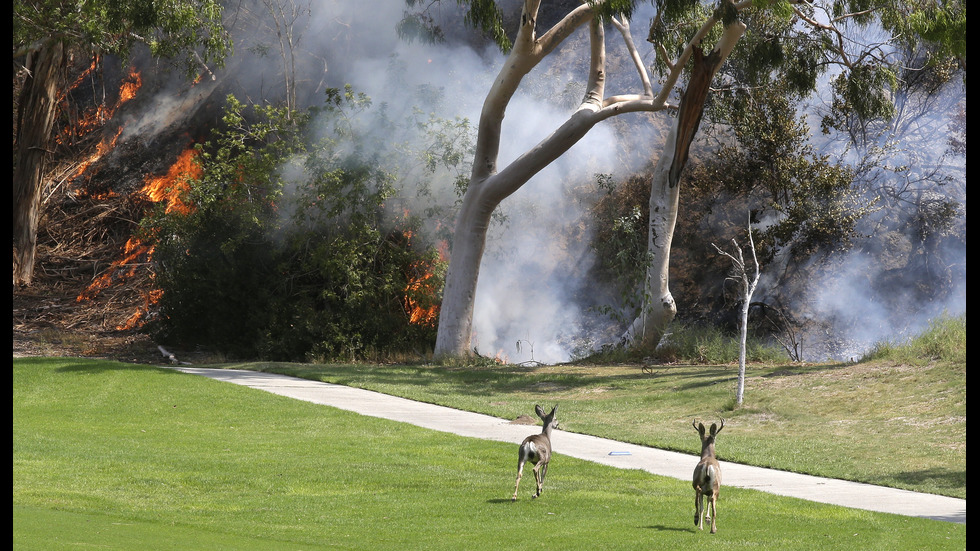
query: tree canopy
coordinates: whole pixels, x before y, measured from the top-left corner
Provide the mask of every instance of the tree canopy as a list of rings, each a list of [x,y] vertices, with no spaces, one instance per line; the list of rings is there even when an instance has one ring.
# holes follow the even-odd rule
[[[895,118],[898,81],[910,74],[934,72],[941,81],[939,68],[948,68],[951,56],[965,70],[965,6],[958,2],[853,0],[828,2],[779,0],[732,1],[653,0],[656,12],[647,38],[658,54],[653,69],[663,77],[661,91],[655,92],[633,44],[628,21],[641,2],[626,0],[588,0],[584,3],[526,2],[522,6],[487,0],[460,0],[466,22],[491,38],[509,56],[488,96],[480,122],[476,163],[457,226],[441,319],[436,353],[468,354],[473,295],[485,238],[484,220],[500,201],[584,135],[596,122],[631,111],[676,111],[677,118],[652,177],[649,241],[651,263],[643,292],[645,306],[622,340],[648,348],[656,346],[677,309],[666,285],[670,241],[677,215],[677,188],[710,91],[725,90],[735,109],[755,107],[754,95],[766,92],[775,83],[795,99],[808,97],[825,77],[830,79],[831,105],[823,127],[848,132],[857,145],[867,146],[872,131]],[[501,121],[509,100],[528,72],[570,35],[570,29],[588,25],[591,61],[585,98],[564,125],[513,163],[498,170],[496,157]],[[819,186],[801,186],[812,180],[805,173],[822,174],[827,160],[811,155],[791,170],[798,183],[792,204],[803,210],[782,212],[795,228],[805,228],[815,213],[819,220],[807,237],[817,242],[831,239],[847,241],[854,220],[863,214],[858,202],[846,198],[848,170],[836,170],[821,181],[845,194],[842,201],[821,201]],[[604,29],[609,24],[621,32],[643,83],[642,93],[605,97],[606,53]],[[431,9],[438,1],[424,4],[408,0],[410,28],[437,41],[440,29]],[[767,138],[753,143],[763,149],[745,151],[746,173],[758,170],[751,165],[768,162],[772,189],[784,186],[789,167],[771,171],[780,159],[757,159],[777,143]],[[729,117],[730,123],[743,124],[762,119],[750,110]],[[509,9],[521,10],[520,20],[510,19],[517,33],[512,37],[503,31]],[[738,138],[744,144],[751,142],[747,127]],[[701,47],[708,44],[718,44],[708,56]],[[539,12],[552,11],[548,24]]]
[[[230,51],[231,42],[222,25],[222,6],[218,0],[185,0],[166,2],[156,2],[152,0],[102,0],[91,2],[78,2],[67,0],[15,0],[13,6],[13,41],[15,58],[39,48],[43,43],[55,40],[82,51],[126,57],[135,44],[146,44],[153,56],[178,60],[187,70],[192,71],[202,63],[221,62]]]

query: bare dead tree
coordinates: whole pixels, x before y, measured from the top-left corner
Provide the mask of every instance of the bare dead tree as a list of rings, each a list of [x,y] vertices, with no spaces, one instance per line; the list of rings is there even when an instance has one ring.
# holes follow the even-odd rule
[[[740,337],[739,368],[736,392],[736,405],[741,405],[744,397],[744,389],[746,358],[746,350],[748,315],[751,304],[751,298],[756,289],[760,276],[760,271],[751,230],[751,220],[749,220],[747,229],[754,270],[754,275],[751,281],[741,248],[736,240],[732,238],[733,253],[727,253],[712,243],[717,252],[729,258],[732,262],[732,273],[727,279],[737,281],[741,290],[742,303],[740,319]]]

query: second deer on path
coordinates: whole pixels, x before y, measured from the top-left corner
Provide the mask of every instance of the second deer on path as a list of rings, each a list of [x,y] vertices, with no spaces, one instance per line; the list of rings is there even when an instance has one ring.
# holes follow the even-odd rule
[[[721,481],[721,469],[715,454],[715,441],[717,434],[724,428],[724,422],[722,418],[720,427],[713,423],[707,435],[704,423],[698,423],[695,418],[693,425],[700,435],[702,446],[700,461],[695,468],[693,476],[693,487],[695,491],[695,509],[694,524],[702,531],[705,512],[711,524],[710,533],[716,533],[716,503],[718,498]],[[704,501],[705,496],[709,499],[710,512],[707,512]]]
[[[534,409],[543,422],[542,433],[529,436],[520,444],[518,452],[518,469],[516,483],[512,501],[516,501],[525,462],[530,462],[534,465],[533,470],[536,482],[536,493],[532,496],[535,498],[541,495],[543,487],[543,483],[551,456],[551,434],[553,429],[557,427],[556,415],[557,405],[548,414],[537,404]]]

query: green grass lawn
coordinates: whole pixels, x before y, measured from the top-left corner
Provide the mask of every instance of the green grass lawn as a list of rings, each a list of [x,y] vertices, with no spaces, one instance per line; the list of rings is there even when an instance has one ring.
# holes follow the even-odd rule
[[[934,363],[913,366],[871,362],[855,364],[828,364],[748,366],[744,405],[733,409],[737,366],[659,366],[644,374],[638,366],[592,366],[588,365],[467,367],[281,364],[246,364],[237,366],[353,386],[509,419],[533,414],[533,404],[562,404],[561,425],[564,430],[693,454],[700,453],[700,443],[691,420],[726,418],[725,432],[718,438],[717,453],[722,460],[961,498],[966,498],[966,364]]]
[[[693,492],[689,482],[598,465],[558,454],[552,461],[542,498],[512,501],[516,447],[510,444],[465,438],[330,408],[160,368],[94,360],[38,358],[13,361],[13,540],[15,549],[248,549],[307,550],[324,549],[391,550],[418,549],[680,549],[709,546],[713,549],[839,550],[965,549],[965,525],[842,508],[735,488],[722,488],[717,535],[697,531],[693,524]],[[532,405],[515,393],[506,407],[526,414]],[[698,439],[691,428],[683,439]]]

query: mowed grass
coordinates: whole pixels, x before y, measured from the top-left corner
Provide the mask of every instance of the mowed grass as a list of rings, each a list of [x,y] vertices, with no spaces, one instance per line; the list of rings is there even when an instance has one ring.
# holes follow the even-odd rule
[[[696,455],[700,453],[700,441],[691,424],[694,417],[712,422],[724,417],[726,424],[716,446],[718,457],[727,461],[962,498],[966,498],[966,364],[939,362],[916,365],[871,362],[854,364],[748,365],[743,404],[733,408],[737,366],[656,366],[645,372],[638,365],[586,365],[469,367],[348,365],[246,364],[231,367],[261,370],[363,388],[508,419],[533,414],[533,404],[561,405],[561,429]]]
[[[321,406],[161,368],[88,359],[14,359],[13,366],[13,543],[14,549],[306,549],[597,549],[678,549],[709,546],[714,549],[882,549],[965,549],[965,525],[835,507],[735,488],[724,488],[719,505],[718,534],[697,531],[693,524],[693,492],[689,482],[607,467],[557,454],[553,460],[542,498],[531,500],[529,486],[515,503],[511,503],[517,446],[456,436]]]

